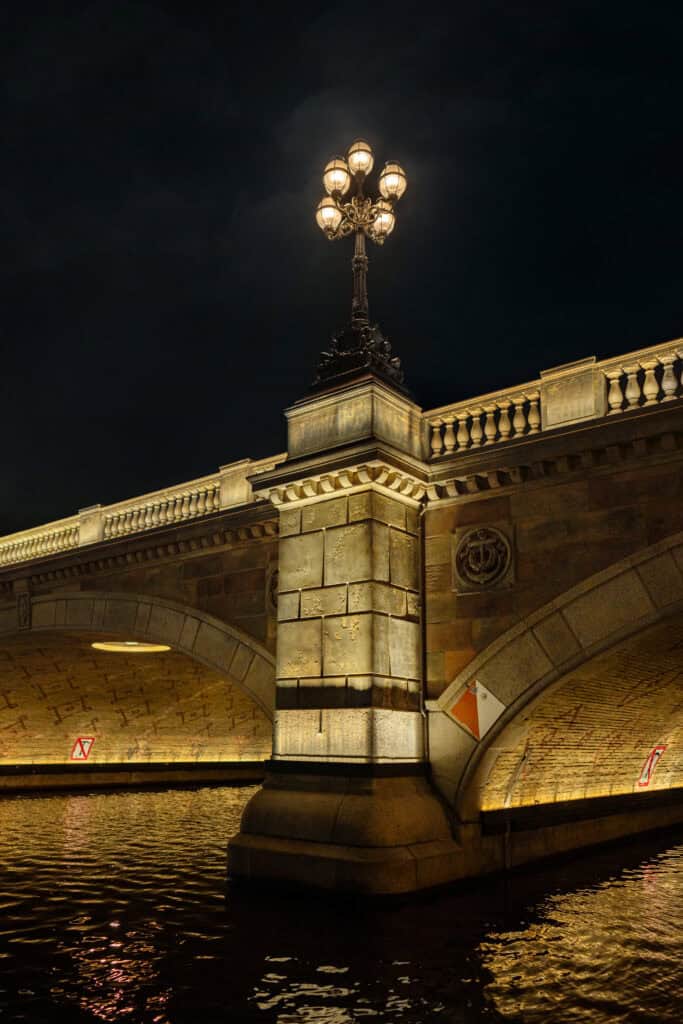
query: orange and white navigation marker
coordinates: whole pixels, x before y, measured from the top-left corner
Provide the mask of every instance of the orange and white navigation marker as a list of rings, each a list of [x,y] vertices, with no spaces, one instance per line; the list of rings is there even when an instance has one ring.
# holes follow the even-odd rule
[[[70,760],[75,761],[87,761],[94,742],[95,737],[78,737],[75,742],[71,751]]]
[[[494,724],[505,709],[505,705],[489,690],[477,680],[473,680],[465,686],[448,712],[454,720],[478,740],[482,739]]]
[[[656,767],[661,757],[667,748],[665,744],[657,744],[648,755],[642,769],[638,782],[638,787],[647,787],[650,783]]]

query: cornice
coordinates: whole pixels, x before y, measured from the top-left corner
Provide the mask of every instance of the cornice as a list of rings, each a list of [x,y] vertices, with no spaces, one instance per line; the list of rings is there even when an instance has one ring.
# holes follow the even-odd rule
[[[359,464],[353,464],[340,468],[331,468],[324,472],[274,485],[259,493],[268,498],[274,507],[301,505],[340,493],[352,493],[370,486],[392,497],[397,497],[413,505],[419,505],[427,492],[427,481],[384,459],[377,459]]]

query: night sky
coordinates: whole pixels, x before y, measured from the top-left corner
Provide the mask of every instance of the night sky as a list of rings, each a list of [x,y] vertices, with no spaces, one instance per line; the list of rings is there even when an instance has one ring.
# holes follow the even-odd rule
[[[0,152],[2,497],[0,534],[208,473],[237,458],[270,455],[284,448],[283,408],[306,393],[321,349],[349,316],[351,242],[328,243],[313,221],[325,161],[360,135],[372,142],[378,164],[397,158],[407,169],[409,188],[398,208],[397,228],[383,249],[370,248],[370,313],[390,337],[416,399],[427,408],[536,377],[540,369],[589,355],[610,356],[683,334],[681,263],[683,232],[681,117],[683,106],[683,4],[456,0],[447,5],[176,4],[159,2],[15,3],[0,12],[2,143]]]

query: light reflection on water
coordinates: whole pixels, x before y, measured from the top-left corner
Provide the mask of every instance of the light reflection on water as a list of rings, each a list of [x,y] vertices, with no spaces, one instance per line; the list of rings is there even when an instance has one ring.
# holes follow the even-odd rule
[[[225,842],[236,830],[251,788],[205,788],[196,790],[146,791],[0,799],[0,1021],[165,1023],[260,1022],[264,1024],[326,1024],[506,1021],[527,1024],[680,1021],[683,1017],[683,844],[680,837],[642,838],[619,849],[585,856],[571,866],[541,867],[510,880],[487,880],[410,900],[369,906],[360,901],[233,886],[225,880]]]

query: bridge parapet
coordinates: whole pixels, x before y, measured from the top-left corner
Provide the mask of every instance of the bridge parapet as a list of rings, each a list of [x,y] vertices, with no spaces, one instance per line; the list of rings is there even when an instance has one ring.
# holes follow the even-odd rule
[[[55,522],[18,532],[0,540],[0,566],[7,566],[68,551],[88,545],[177,524],[258,501],[247,478],[273,469],[285,459],[285,454],[259,460],[246,459],[221,467],[217,473],[106,506],[96,505],[80,510],[77,514]]]
[[[433,461],[482,446],[488,446],[572,424],[630,412],[643,406],[651,406],[680,397],[683,392],[683,338],[597,362],[593,357],[541,371],[539,379],[518,386],[489,393],[423,413],[429,428],[429,458]]]

